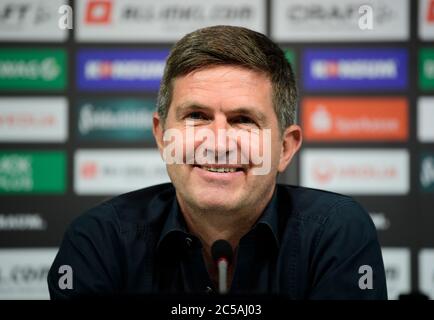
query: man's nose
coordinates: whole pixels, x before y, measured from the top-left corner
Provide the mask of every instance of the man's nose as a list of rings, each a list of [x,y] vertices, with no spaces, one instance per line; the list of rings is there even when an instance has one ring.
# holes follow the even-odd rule
[[[227,133],[231,128],[230,124],[226,116],[218,115],[214,119],[210,124],[209,129],[213,132],[214,136],[214,146],[209,145],[208,147],[213,148],[215,153],[216,157],[220,158],[228,155],[232,152],[236,151],[236,141],[231,140]]]

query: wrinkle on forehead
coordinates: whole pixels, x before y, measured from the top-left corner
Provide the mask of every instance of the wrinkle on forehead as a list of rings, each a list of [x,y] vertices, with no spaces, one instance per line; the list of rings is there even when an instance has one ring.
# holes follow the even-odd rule
[[[271,83],[266,75],[263,73],[245,68],[236,66],[217,66],[194,71],[182,77],[182,85],[183,89],[193,90],[195,93],[212,91],[227,96],[234,95],[241,96],[253,94],[257,94],[259,90],[264,90],[271,93]],[[175,83],[175,87],[180,87],[179,78]],[[236,89],[242,89],[237,92]]]

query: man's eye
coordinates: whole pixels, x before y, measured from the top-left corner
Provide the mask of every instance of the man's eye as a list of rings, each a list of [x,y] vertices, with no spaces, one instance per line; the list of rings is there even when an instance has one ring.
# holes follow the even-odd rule
[[[234,123],[249,124],[257,124],[254,121],[254,120],[247,116],[238,116],[232,119],[233,124]]]
[[[186,118],[197,120],[207,120],[207,116],[204,114],[200,112],[192,112],[188,114]]]

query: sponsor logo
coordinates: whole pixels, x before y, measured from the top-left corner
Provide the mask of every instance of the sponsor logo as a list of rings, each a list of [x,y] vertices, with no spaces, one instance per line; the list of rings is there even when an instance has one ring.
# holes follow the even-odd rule
[[[0,40],[15,41],[61,41],[65,41],[68,33],[58,28],[58,9],[67,2],[64,0],[41,0],[37,1],[31,0],[2,0],[0,3]]]
[[[419,253],[419,258],[418,256],[419,264],[419,288],[421,292],[428,295],[430,299],[434,300],[434,249],[422,249]]]
[[[400,294],[407,294],[411,290],[410,257],[410,250],[406,248],[382,248],[383,261],[385,268],[388,297],[391,300],[397,300]]]
[[[152,126],[152,116],[155,109],[155,101],[151,100],[137,99],[84,99],[79,102],[78,109],[78,124],[77,131],[79,139],[92,140],[145,140],[153,143]]]
[[[324,97],[320,98],[307,98],[302,101],[302,126],[304,129],[304,138],[308,141],[329,141],[333,140],[342,141],[405,141],[408,137],[408,107],[406,99],[402,98],[327,98]]]
[[[77,85],[82,90],[108,90],[128,91],[133,90],[137,91],[150,90],[158,90],[165,66],[165,60],[168,55],[168,50],[83,50],[78,53],[78,70]]]
[[[372,29],[368,31],[359,28],[359,22],[362,17],[359,9],[368,3],[358,0],[348,0],[344,1],[332,0],[277,0],[272,2],[272,37],[280,42],[293,41],[351,41],[355,39],[359,41],[382,40],[382,41],[405,40],[409,38],[409,4],[407,0],[371,0],[368,4],[372,11]]]
[[[64,142],[67,137],[67,100],[62,97],[48,97],[44,98],[36,97],[30,97],[26,98],[0,98],[0,142]]]
[[[112,8],[112,0],[107,0],[103,1],[99,0],[100,1],[88,1],[86,11],[85,23],[90,24],[111,24]]]
[[[100,150],[79,150],[75,152],[74,167],[74,189],[77,194],[85,195],[96,194],[116,194],[130,191],[170,181],[166,171],[166,167],[157,149],[147,150],[113,150],[104,149]]]
[[[36,213],[12,213],[8,214],[0,214],[0,231],[45,231],[47,228],[47,223],[40,214]]]
[[[432,154],[424,154],[421,156],[420,167],[420,184],[422,191],[427,192],[434,192],[434,153],[430,153]]]
[[[51,248],[47,249],[0,249],[0,299],[5,300],[14,299],[18,300],[37,299],[49,299],[49,295],[47,283],[47,278],[48,272],[57,252],[57,248]]]
[[[386,213],[380,212],[369,212],[371,218],[377,230],[382,231],[388,230],[389,229],[391,224],[390,221],[385,214]]]
[[[296,61],[295,56],[295,52],[293,50],[289,49],[284,49],[284,53],[286,58],[290,63],[293,70],[295,69]]]
[[[210,0],[206,2],[199,0],[193,0],[186,2],[180,2],[176,0],[169,0],[158,2],[135,0],[114,1],[110,0],[77,0],[78,18],[77,40],[97,42],[102,41],[165,41],[172,42],[177,40],[187,33],[205,26],[214,25],[238,25],[265,33],[265,0],[240,0],[235,2],[231,0]],[[131,32],[131,30],[140,30],[140,32]]]
[[[418,135],[418,139],[422,142],[434,142],[434,125],[433,127],[434,119],[434,97],[421,97],[418,101],[417,127]]]
[[[419,35],[422,40],[434,40],[434,0],[420,0],[419,3]]]
[[[407,150],[384,150],[348,149],[344,150],[340,149],[305,149],[301,154],[301,184],[308,187],[323,189],[349,194],[389,194],[394,195],[407,193],[409,189],[409,155]]]
[[[60,49],[11,49],[7,48],[0,51],[0,90],[16,90],[20,89],[29,90],[60,90],[65,88],[66,84],[66,54],[64,50]]]
[[[304,52],[303,72],[306,76],[303,81],[305,89],[314,91],[317,90],[340,90],[344,89],[363,90],[376,90],[405,89],[407,85],[407,69],[408,56],[406,49],[309,49]]]
[[[66,185],[65,181],[66,177],[66,159],[65,154],[61,152],[43,151],[34,152],[16,151],[0,151],[0,194],[19,194],[23,193],[48,194],[57,194],[65,192]]]
[[[434,90],[434,48],[421,48],[419,52],[419,85],[422,90]]]
[[[428,4],[428,8],[426,16],[427,17],[426,19],[428,23],[433,24],[434,24],[434,1],[432,0],[430,0]]]

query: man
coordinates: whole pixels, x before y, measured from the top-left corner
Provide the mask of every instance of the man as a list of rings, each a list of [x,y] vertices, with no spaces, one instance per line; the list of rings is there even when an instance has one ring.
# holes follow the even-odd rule
[[[48,277],[51,298],[66,298],[84,295],[168,293],[217,294],[218,271],[211,255],[212,244],[220,238],[228,241],[234,252],[234,259],[228,270],[227,284],[231,293],[279,294],[292,299],[387,299],[383,262],[375,228],[367,213],[350,197],[319,190],[276,184],[276,175],[284,171],[299,148],[302,140],[301,128],[295,124],[297,95],[294,74],[281,49],[264,35],[241,27],[216,26],[198,30],[187,35],[175,44],[168,59],[158,98],[158,110],[153,119],[153,128],[158,147],[167,164],[167,170],[172,183],[155,186],[121,195],[99,205],[74,221],[68,229]],[[72,284],[64,283],[68,280],[59,269],[65,265],[73,271]],[[221,132],[227,133],[219,140]]]

